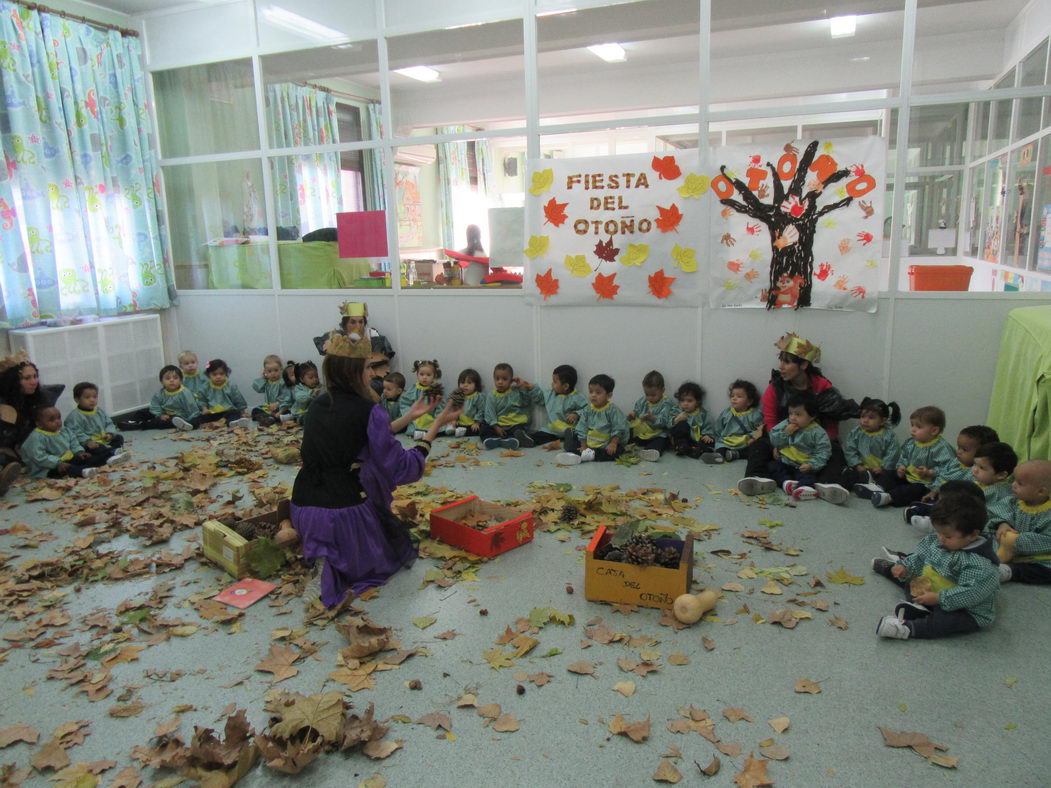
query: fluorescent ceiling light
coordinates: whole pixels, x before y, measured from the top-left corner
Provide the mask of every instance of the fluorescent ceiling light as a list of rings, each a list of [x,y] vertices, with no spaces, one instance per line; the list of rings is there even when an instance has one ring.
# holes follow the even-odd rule
[[[566,8],[541,12],[537,12],[536,16],[540,18],[574,13],[578,10],[574,7],[568,7]]]
[[[594,45],[587,47],[589,51],[607,62],[622,62],[626,60],[626,53],[623,47],[617,43],[606,43],[604,44]]]
[[[472,23],[467,23],[456,25],[447,26],[443,29],[447,30],[451,30],[467,28],[481,26],[485,23],[481,22],[474,22]]]
[[[273,25],[304,36],[311,39],[331,44],[347,40],[347,36],[342,32],[326,26],[293,12],[278,6],[268,6],[261,11],[265,19]]]
[[[849,58],[851,62],[867,62],[871,60],[871,56],[860,56],[856,57]]]
[[[424,82],[435,82],[440,81],[441,77],[439,72],[432,68],[425,66],[414,66],[398,69],[394,69],[394,72],[413,79]]]
[[[830,33],[833,38],[854,36],[856,29],[856,15],[842,16],[830,18]]]

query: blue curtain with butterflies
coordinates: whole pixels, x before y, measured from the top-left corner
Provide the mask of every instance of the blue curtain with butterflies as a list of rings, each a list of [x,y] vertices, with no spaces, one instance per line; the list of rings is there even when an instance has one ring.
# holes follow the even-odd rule
[[[52,317],[117,314],[172,306],[175,291],[159,202],[160,180],[138,39],[0,0],[0,140],[6,165],[0,175],[0,328],[30,325]]]

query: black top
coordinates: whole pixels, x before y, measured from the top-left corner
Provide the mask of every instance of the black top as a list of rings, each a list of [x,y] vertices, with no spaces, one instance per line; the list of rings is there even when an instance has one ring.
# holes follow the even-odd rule
[[[294,482],[292,500],[295,505],[331,508],[343,508],[360,504],[365,498],[355,463],[368,442],[367,430],[370,413],[375,403],[366,400],[355,394],[323,392],[312,401],[306,414],[301,454],[303,464]]]
[[[0,395],[0,404],[9,404],[16,408],[18,414],[16,424],[10,424],[0,421],[0,448],[17,449],[33,430],[35,425],[35,410],[40,407],[55,405],[65,388],[64,384],[40,384],[37,393],[30,397],[23,397],[17,402],[9,402]]]

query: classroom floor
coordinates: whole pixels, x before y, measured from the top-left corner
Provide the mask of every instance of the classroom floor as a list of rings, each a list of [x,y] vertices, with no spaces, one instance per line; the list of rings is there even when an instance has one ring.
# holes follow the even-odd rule
[[[436,445],[437,464],[424,483],[488,499],[528,499],[538,494],[584,497],[582,485],[619,485],[598,495],[594,507],[636,488],[657,488],[689,498],[696,531],[695,587],[728,588],[710,619],[676,632],[655,609],[619,609],[584,599],[583,550],[588,538],[572,528],[538,533],[534,541],[475,567],[424,556],[369,599],[353,603],[380,627],[392,627],[403,648],[423,650],[364,679],[374,687],[350,691],[361,676],[338,682],[337,654],[347,643],[333,624],[304,626],[301,600],[270,595],[227,624],[200,617],[195,603],[233,582],[214,566],[192,557],[176,570],[111,582],[106,572],[137,566],[133,557],[198,547],[197,530],[178,531],[166,542],[150,545],[125,533],[107,541],[105,525],[79,522],[75,509],[167,507],[162,460],[195,447],[213,451],[231,441],[229,434],[197,432],[186,439],[131,433],[134,462],[83,485],[87,492],[155,468],[140,496],[65,498],[25,503],[26,481],[3,498],[0,558],[2,698],[0,747],[9,726],[28,725],[40,732],[36,745],[18,741],[0,750],[0,767],[64,759],[43,747],[63,722],[89,721],[78,733],[58,732],[72,764],[63,775],[94,786],[89,771],[75,764],[97,762],[98,785],[137,785],[131,765],[145,785],[176,776],[178,771],[144,768],[132,750],[154,744],[153,731],[181,711],[178,733],[188,744],[195,725],[220,729],[234,704],[258,732],[267,729],[267,693],[344,691],[358,715],[374,702],[376,720],[390,720],[384,741],[402,743],[388,758],[372,760],[360,752],[322,754],[297,777],[256,765],[238,785],[364,785],[648,786],[659,767],[693,785],[883,786],[890,785],[1044,786],[1051,761],[1046,739],[1051,701],[1046,644],[1051,642],[1051,589],[1010,585],[1000,595],[997,623],[986,632],[945,641],[895,641],[876,638],[875,623],[901,599],[897,588],[868,568],[881,544],[908,549],[917,539],[896,511],[877,511],[855,498],[844,508],[817,501],[789,507],[778,493],[765,504],[732,493],[744,465],[712,466],[670,456],[655,464],[555,466],[553,453],[534,448],[515,458]],[[92,544],[95,551],[126,550],[125,557],[71,586],[26,585],[32,562]],[[535,607],[572,615],[568,627],[553,619],[531,634],[540,643],[504,669],[487,663],[508,625],[517,634]],[[206,491],[220,506],[294,477],[295,468],[265,460],[262,468],[222,481]],[[945,748],[937,758],[959,759],[955,769],[939,766],[909,748],[886,747],[880,729],[919,733]],[[274,684],[275,674],[254,670],[274,645],[309,652],[292,665],[299,673]],[[66,659],[74,642],[88,653],[85,679],[48,678]],[[107,668],[111,695],[91,701],[86,690]],[[618,714],[639,741],[610,732]],[[55,770],[31,773],[24,784],[45,785]],[[529,488],[533,482],[569,483],[573,491]],[[759,570],[784,567],[775,589]],[[819,694],[793,691],[800,678],[816,683]],[[713,778],[700,774],[717,756],[722,768]],[[840,569],[863,583],[832,583]],[[139,607],[163,583],[154,609]],[[417,503],[428,508],[438,497],[433,491]],[[766,620],[783,615],[793,629]],[[157,624],[152,635],[134,622]]]

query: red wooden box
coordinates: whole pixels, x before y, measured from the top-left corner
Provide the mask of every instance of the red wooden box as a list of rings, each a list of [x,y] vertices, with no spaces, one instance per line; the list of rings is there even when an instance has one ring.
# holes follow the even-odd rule
[[[483,557],[492,557],[512,549],[532,540],[534,533],[534,515],[529,512],[523,512],[493,503],[484,501],[475,495],[433,510],[430,515],[431,537]],[[459,520],[470,515],[481,515],[497,519],[498,523],[482,530],[462,524]]]

